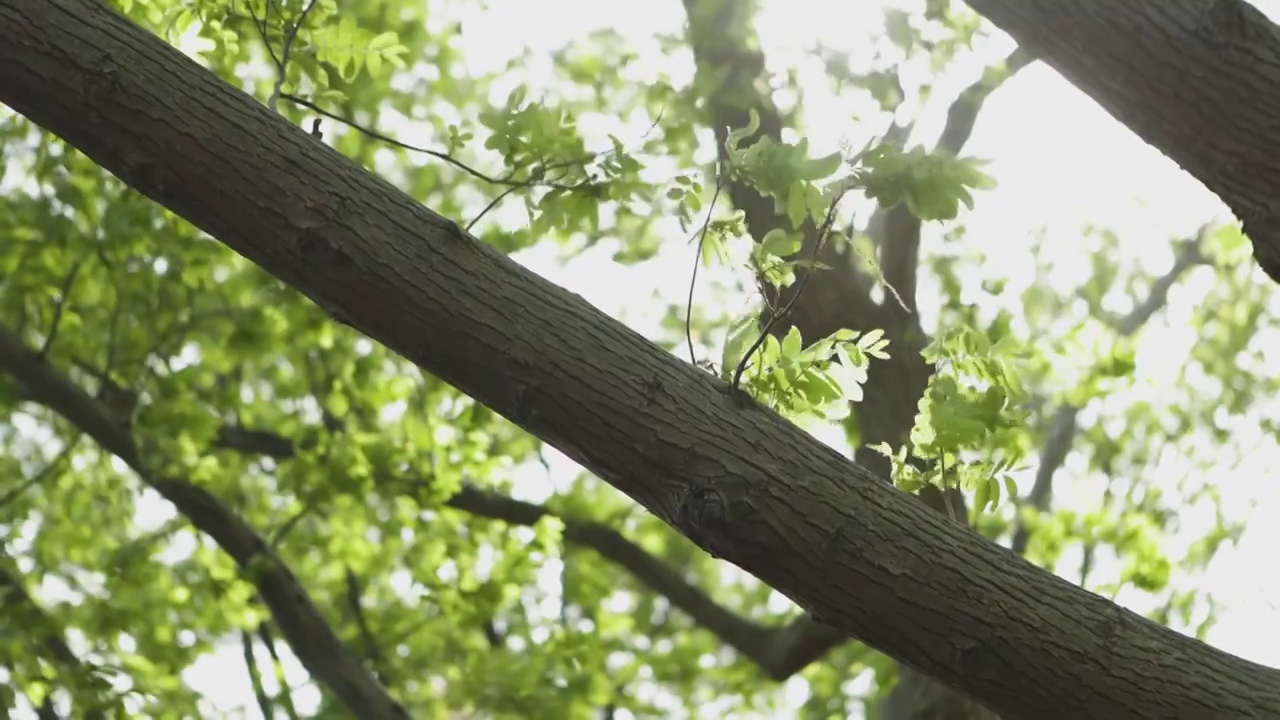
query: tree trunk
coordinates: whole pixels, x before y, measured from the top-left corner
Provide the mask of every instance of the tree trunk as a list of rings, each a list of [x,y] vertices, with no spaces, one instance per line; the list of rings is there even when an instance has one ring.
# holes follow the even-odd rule
[[[1274,119],[1280,112],[1280,30],[1246,0],[967,0],[968,4],[1089,95],[1130,130],[1168,156],[1219,196],[1242,222],[1260,266],[1275,282],[1280,282],[1280,131]]]
[[[714,555],[727,559],[786,594],[819,619],[1011,716],[1043,718],[1209,718],[1280,717],[1280,672],[1240,659],[1158,625],[1027,563],[908,497],[716,379],[678,360],[578,297],[529,272],[220,80],[177,51],[93,0],[0,0],[0,100],[77,148],[112,173],[302,292],[341,321],[352,325],[546,441],[640,503]]]

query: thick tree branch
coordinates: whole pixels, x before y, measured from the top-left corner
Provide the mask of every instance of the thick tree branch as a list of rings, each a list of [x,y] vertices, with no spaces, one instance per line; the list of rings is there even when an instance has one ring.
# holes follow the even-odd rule
[[[383,720],[403,720],[409,716],[339,639],[290,570],[271,551],[263,539],[238,516],[207,491],[182,481],[158,476],[147,467],[135,439],[102,404],[54,370],[10,331],[0,326],[0,370],[15,377],[34,401],[54,412],[127,464],[143,481],[171,503],[201,531],[213,538],[249,575],[296,656],[311,675],[323,683],[358,716]]]
[[[1022,504],[1038,513],[1048,510],[1051,502],[1053,477],[1064,462],[1073,442],[1077,428],[1076,421],[1082,408],[1065,402],[1055,412],[1047,432],[1033,486]],[[1155,280],[1147,297],[1130,311],[1116,326],[1116,332],[1122,337],[1130,337],[1142,328],[1167,301],[1170,289],[1191,268],[1207,262],[1201,250],[1211,226],[1205,224],[1194,238],[1182,242],[1169,271]],[[1029,529],[1020,512],[1011,544],[1012,551],[1019,555],[1024,554],[1030,538]]]
[[[1276,62],[1280,31],[1254,5],[1242,0],[970,0],[968,4],[1073,83],[1141,138],[1163,152],[1222,199],[1242,221],[1260,267],[1276,282],[1280,281],[1280,128],[1274,121],[1279,109],[1272,89],[1280,85],[1280,63]]]
[[[736,564],[792,598],[819,619],[1000,710],[1025,717],[1147,717],[1178,718],[1280,716],[1280,674],[1182,636],[1041,570],[938,515],[710,375],[685,364],[576,296],[526,270],[217,78],[188,58],[94,0],[0,0],[0,100],[77,148],[112,173],[300,290],[334,315],[495,410],[612,484],[713,554]]]

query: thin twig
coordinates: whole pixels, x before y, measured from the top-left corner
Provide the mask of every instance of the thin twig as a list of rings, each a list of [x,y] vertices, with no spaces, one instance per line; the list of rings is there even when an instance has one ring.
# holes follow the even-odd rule
[[[524,186],[528,180],[517,181],[508,179],[491,177],[469,166],[446,153],[400,141],[342,116],[326,110],[306,99],[286,93],[281,95],[282,99],[309,109],[323,116],[347,126],[369,137],[399,148],[428,155],[443,161],[484,182],[491,184],[513,186]],[[542,180],[540,184],[554,189],[571,190],[581,189],[585,182],[574,185],[566,185]],[[561,165],[584,164],[596,158],[594,154],[584,159],[564,162]]]
[[[693,268],[686,307],[685,328],[687,342],[691,364],[697,365],[697,359],[692,340],[691,323],[692,305],[698,270],[701,261],[704,244],[714,210],[723,188],[723,172],[717,170],[716,185],[712,200],[707,210],[706,217],[698,237],[697,252]]]
[[[288,26],[282,46],[281,57],[277,65],[278,70],[277,79],[267,103],[272,112],[276,111],[277,105],[286,77],[286,72],[290,54],[298,32],[305,22],[307,16],[316,5],[316,0],[310,0],[308,4],[303,10],[297,21]]]
[[[241,634],[242,646],[242,653],[257,703],[264,720],[274,720],[274,712],[273,701],[267,693],[263,684],[260,669],[257,667],[253,649],[253,638],[248,631],[242,630]]]

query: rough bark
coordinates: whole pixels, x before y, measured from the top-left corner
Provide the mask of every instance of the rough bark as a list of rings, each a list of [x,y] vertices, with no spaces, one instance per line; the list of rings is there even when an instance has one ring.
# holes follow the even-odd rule
[[[577,297],[529,272],[218,79],[178,52],[93,0],[0,0],[0,100],[77,148],[118,177],[290,284],[329,311],[558,448],[717,556],[737,564],[792,598],[817,618],[1009,715],[1043,718],[1115,717],[1220,718],[1280,716],[1280,672],[1240,659],[1169,630],[1041,570],[928,509],[697,368],[686,365]]]
[[[1145,141],[1157,148],[1216,193],[1243,223],[1260,267],[1275,281],[1280,283],[1280,151],[1280,126],[1274,121],[1280,110],[1280,31],[1258,10],[1243,0],[967,0],[968,4],[1062,74]]]

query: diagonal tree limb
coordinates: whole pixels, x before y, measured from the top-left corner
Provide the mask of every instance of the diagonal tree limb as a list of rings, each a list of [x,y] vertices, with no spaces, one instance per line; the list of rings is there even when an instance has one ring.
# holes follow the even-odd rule
[[[1003,712],[1024,717],[1202,717],[1208,707],[1225,717],[1280,716],[1279,673],[1179,634],[1050,574],[937,514],[700,369],[691,367],[574,295],[532,273],[225,83],[178,51],[94,0],[0,0],[0,100],[64,139],[104,168],[294,287],[331,313],[549,443],[689,537],[703,549],[752,573],[826,622]]]
[[[1040,455],[1040,461],[1032,488],[1021,505],[1037,513],[1048,511],[1051,502],[1053,476],[1066,460],[1077,430],[1076,419],[1083,408],[1065,402],[1054,412]],[[1201,226],[1196,236],[1181,243],[1171,269],[1155,280],[1147,296],[1116,324],[1115,330],[1122,337],[1130,337],[1143,327],[1166,304],[1170,290],[1190,268],[1207,263],[1201,251],[1211,225]],[[1011,543],[1012,552],[1021,555],[1025,553],[1031,534],[1021,511]]]
[[[326,685],[347,707],[361,717],[380,720],[405,720],[408,714],[363,666],[359,658],[341,642],[292,572],[272,553],[263,539],[238,516],[206,490],[182,481],[158,476],[147,467],[137,441],[102,404],[53,369],[9,330],[0,326],[0,371],[14,376],[37,403],[53,411],[128,465],[141,480],[169,501],[201,531],[213,538],[250,577],[296,656],[311,675]]]

